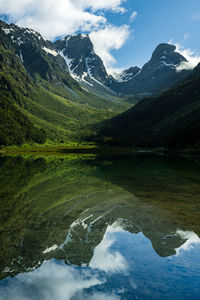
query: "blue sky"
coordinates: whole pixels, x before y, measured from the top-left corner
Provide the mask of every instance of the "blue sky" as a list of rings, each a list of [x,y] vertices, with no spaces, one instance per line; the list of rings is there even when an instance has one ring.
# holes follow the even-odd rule
[[[154,49],[159,43],[172,41],[172,42],[180,44],[185,48],[189,48],[197,54],[200,54],[200,1],[198,0],[129,0],[125,5],[128,11],[122,15],[117,15],[113,13],[109,13],[108,18],[110,22],[117,25],[128,24],[130,27],[131,33],[129,38],[120,50],[112,51],[117,61],[116,67],[131,66],[137,65],[141,67],[150,57]],[[132,22],[129,18],[131,11],[137,11],[137,16]]]
[[[95,51],[101,56],[107,68],[110,72],[119,71],[119,69],[137,65],[140,67],[149,60],[153,51],[158,44],[170,41],[178,46],[188,58],[192,57],[192,50],[199,60],[200,58],[200,0],[98,0],[0,0],[0,12],[5,20],[15,23],[20,26],[32,28],[39,32],[47,39],[53,40],[59,37],[80,32],[85,32],[89,33],[95,47]],[[135,11],[135,17],[131,19],[130,16]],[[191,49],[184,52],[183,49]],[[193,65],[197,60],[193,59]]]

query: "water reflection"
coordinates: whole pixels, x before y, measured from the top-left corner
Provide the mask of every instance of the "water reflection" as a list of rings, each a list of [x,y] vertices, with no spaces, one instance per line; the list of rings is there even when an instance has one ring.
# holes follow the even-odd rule
[[[2,280],[0,284],[0,299],[23,299],[161,299],[184,299],[197,299],[200,294],[200,205],[199,166],[194,163],[142,156],[127,159],[103,160],[67,158],[63,159],[45,158],[0,158],[1,175],[0,182],[1,187],[0,256],[0,272]]]
[[[166,258],[162,258],[156,254],[152,247],[151,243],[141,232],[137,234],[132,234],[128,231],[121,228],[122,220],[118,220],[113,224],[108,226],[100,244],[96,246],[93,256],[88,266],[83,266],[67,265],[54,259],[44,262],[39,268],[27,273],[23,273],[16,276],[12,279],[8,278],[2,281],[0,295],[1,299],[5,299],[12,300],[14,295],[16,300],[35,299],[40,299],[49,300],[58,299],[62,300],[71,299],[154,299],[181,299],[181,295],[186,299],[193,299],[198,296],[200,280],[200,271],[198,262],[200,257],[200,239],[196,236],[192,243],[190,240],[190,248],[181,250],[188,250],[180,255],[176,255]],[[184,240],[188,237],[188,242],[195,233],[180,231],[178,234],[182,236]],[[188,265],[190,271],[188,274]],[[178,288],[181,287],[181,293]]]
[[[126,261],[125,259],[118,250],[116,250],[110,251],[110,249],[116,241],[115,233],[121,232],[122,231],[121,227],[115,226],[115,224],[111,225],[113,226],[108,226],[103,238],[99,245],[95,248],[93,256],[89,264],[90,267],[96,269],[102,270],[106,272],[113,273],[117,273],[124,272],[126,271],[128,266]]]

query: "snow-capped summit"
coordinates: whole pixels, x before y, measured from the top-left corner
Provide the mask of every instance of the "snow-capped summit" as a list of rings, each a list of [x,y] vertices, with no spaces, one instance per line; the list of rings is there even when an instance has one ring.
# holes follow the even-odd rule
[[[42,38],[41,34],[37,32],[32,29],[26,28],[22,28],[14,24],[10,24],[10,25],[0,20],[0,27],[2,30],[7,36],[11,38],[12,42],[16,45],[20,45],[31,40],[35,40],[36,42],[40,42],[43,44],[45,44],[45,40]]]

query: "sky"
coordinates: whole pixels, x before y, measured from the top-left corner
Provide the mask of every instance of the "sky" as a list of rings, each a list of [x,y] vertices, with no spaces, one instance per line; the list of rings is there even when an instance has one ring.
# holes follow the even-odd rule
[[[186,55],[192,66],[196,65],[200,60],[200,0],[13,0],[0,0],[0,17],[9,23],[12,22],[20,26],[32,28],[41,33],[43,37],[52,41],[61,37],[71,34],[84,33],[88,33],[94,45],[96,53],[102,58],[109,73],[118,72],[123,69],[133,66],[137,66],[142,67],[150,58],[153,51],[159,43],[169,43],[176,44],[180,52]]]

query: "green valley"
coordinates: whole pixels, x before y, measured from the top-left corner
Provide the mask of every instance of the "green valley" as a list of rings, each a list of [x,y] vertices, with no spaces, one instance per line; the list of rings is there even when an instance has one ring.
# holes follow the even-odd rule
[[[71,88],[63,84],[56,84],[55,82],[42,79],[37,73],[35,79],[30,77],[26,71],[19,58],[12,50],[8,50],[1,46],[0,49],[0,90],[1,110],[0,114],[1,122],[1,126],[0,135],[1,145],[20,145],[26,143],[44,143],[45,141],[49,143],[64,143],[79,142],[84,141],[85,137],[95,132],[94,124],[111,117],[131,106],[116,97],[111,100],[85,91],[77,82],[71,79],[74,84]]]

